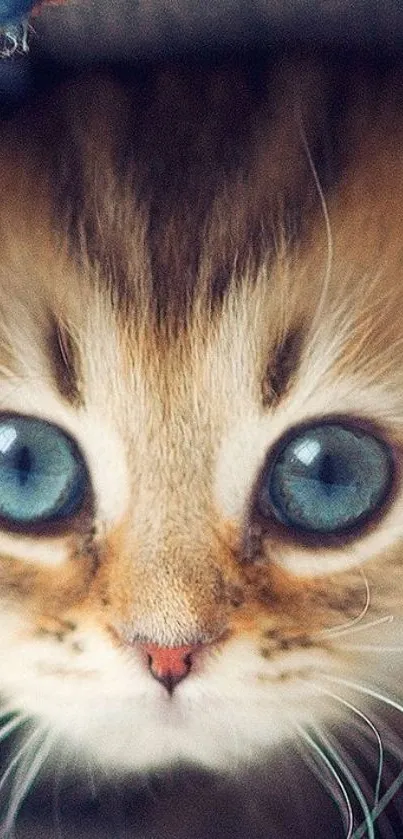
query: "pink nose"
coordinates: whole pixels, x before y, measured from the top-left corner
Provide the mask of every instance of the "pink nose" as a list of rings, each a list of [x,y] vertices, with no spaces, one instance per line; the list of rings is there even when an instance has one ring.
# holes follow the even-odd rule
[[[185,646],[174,648],[160,647],[154,644],[143,644],[142,647],[148,657],[148,662],[150,671],[154,678],[162,683],[166,688],[169,694],[173,694],[174,687],[188,675],[192,665],[192,655],[196,648],[192,646]]]

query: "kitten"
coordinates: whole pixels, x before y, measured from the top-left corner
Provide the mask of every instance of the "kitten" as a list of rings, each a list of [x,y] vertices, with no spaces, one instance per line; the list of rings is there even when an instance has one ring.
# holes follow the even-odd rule
[[[403,132],[396,83],[378,87],[374,103],[365,80],[346,90],[345,108],[337,114],[332,165],[326,131],[332,110],[332,85],[313,63],[301,62],[251,72],[224,66],[213,71],[161,70],[146,81],[115,80],[105,75],[81,78],[49,94],[2,128],[0,148],[4,200],[0,212],[1,267],[0,564],[0,650],[4,740],[21,726],[23,732],[3,776],[9,796],[1,834],[11,831],[22,800],[38,772],[61,763],[99,768],[112,778],[183,764],[228,773],[269,761],[275,750],[297,742],[345,801],[352,786],[371,836],[371,799],[355,787],[334,726],[357,727],[366,743],[378,727],[387,732],[383,711],[402,702],[399,654],[402,636],[401,551],[403,502],[400,485],[403,410],[401,242]]]

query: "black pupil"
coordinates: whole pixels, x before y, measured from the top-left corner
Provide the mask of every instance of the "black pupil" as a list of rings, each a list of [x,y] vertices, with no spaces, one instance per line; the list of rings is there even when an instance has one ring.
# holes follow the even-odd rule
[[[318,478],[323,484],[331,489],[336,484],[346,485],[350,484],[351,480],[345,459],[339,457],[337,458],[329,454],[327,454],[322,457],[319,468]]]
[[[33,459],[29,447],[24,446],[19,449],[17,456],[16,454],[15,463],[16,469],[18,473],[19,479],[20,484],[23,486],[27,483],[32,469]]]

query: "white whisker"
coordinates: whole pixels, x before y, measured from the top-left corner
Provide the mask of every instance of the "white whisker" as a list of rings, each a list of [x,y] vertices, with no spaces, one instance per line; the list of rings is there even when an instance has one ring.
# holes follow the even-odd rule
[[[403,707],[400,703],[381,693],[372,689],[349,680],[344,679],[323,674],[325,678],[335,683],[348,687],[369,698],[377,700],[383,704],[400,712],[403,713]],[[391,784],[388,789],[373,810],[373,819],[375,820],[381,814],[403,783],[403,770]],[[363,824],[354,835],[353,839],[358,839],[365,835],[366,826]],[[401,760],[401,753],[396,756]],[[392,751],[390,747],[388,751]]]
[[[395,728],[392,728],[384,718],[377,714],[376,709],[371,711],[373,718],[377,720],[377,724],[381,729],[382,727],[384,744],[388,752],[394,756],[401,764],[403,756],[403,738],[399,736]]]
[[[40,748],[36,750],[37,742],[43,737],[44,731],[40,729],[35,732],[36,736],[29,741],[30,747],[24,753],[25,759],[20,766],[15,782],[3,828],[6,835],[12,831],[14,827],[16,818],[22,803],[27,795],[44,764],[48,756],[54,741],[54,736],[48,734],[44,739]]]
[[[362,621],[369,609],[370,603],[370,590],[367,578],[362,569],[359,569],[360,574],[364,582],[366,595],[364,606],[359,614],[354,618],[349,621],[324,630],[318,633],[316,637],[329,637],[329,635],[340,634],[346,631],[351,631],[351,628]]]
[[[323,757],[321,758],[315,753],[313,754],[309,743],[297,741],[297,747],[302,760],[304,764],[316,779],[322,788],[325,789],[336,806],[344,821],[349,824],[350,819],[348,813],[348,809],[346,805],[345,797],[342,793],[339,785],[334,783],[334,775],[329,772],[329,778],[323,766]]]
[[[40,729],[35,729],[13,757],[0,779],[0,790],[3,788],[12,775],[13,771],[17,769],[20,762],[26,754],[30,752],[31,747],[36,743],[42,733]],[[10,809],[8,809],[5,819],[0,823],[0,834],[3,839],[7,839],[12,836],[14,828],[15,814],[10,819]],[[13,802],[15,795],[12,795],[11,802]],[[20,798],[20,803],[22,802],[22,798]]]
[[[342,795],[342,799],[346,806],[347,816],[347,822],[346,826],[347,832],[345,839],[352,839],[353,833],[352,833],[354,824],[353,813],[351,804],[347,789],[335,768],[327,756],[316,742],[304,728],[295,723],[295,727],[301,737],[309,746],[324,764],[332,777],[336,783],[338,788]]]
[[[402,750],[390,745],[384,725],[382,725],[383,721],[378,719],[377,724],[382,735],[385,757],[382,781],[382,786],[379,797],[378,802],[374,803],[372,814],[374,821],[379,817],[380,813],[377,812],[376,808],[382,796],[394,782],[399,772],[399,768],[396,767],[396,760],[401,767]],[[359,747],[359,754],[364,756],[367,762],[372,765],[373,757],[373,739],[368,727],[357,718],[355,726],[357,732]],[[390,821],[389,815],[386,810],[382,815],[382,828],[385,833],[385,838],[395,836],[394,831],[388,832],[387,827]],[[376,719],[375,713],[373,718]]]
[[[374,644],[355,644],[345,643],[347,644],[337,645],[341,649],[348,649],[369,652],[393,652],[397,653],[403,651],[403,645],[399,646],[376,645]]]
[[[333,262],[333,240],[329,214],[325,197],[313,159],[302,123],[302,119],[300,118],[299,125],[300,135],[308,161],[314,180],[320,202],[325,225],[327,249],[326,264],[322,284],[319,300],[311,326],[311,334],[315,335],[322,318],[323,311],[328,294]]]
[[[354,625],[360,620],[361,621],[365,613],[360,618],[356,618],[350,625],[344,625],[341,629],[331,628],[318,633],[316,637],[336,637],[351,633],[352,634],[385,624],[389,624],[394,621],[394,617],[391,615],[376,619],[370,622],[362,623],[358,626]]]
[[[350,770],[330,741],[322,732],[318,730],[317,734],[320,738],[323,744],[333,761],[335,762],[349,784],[355,795],[358,802],[361,806],[365,824],[368,831],[368,839],[376,839],[374,828],[374,824],[369,806],[362,790],[355,777]]]
[[[393,781],[372,812],[373,821],[376,821],[396,794],[403,784],[403,769],[394,781]],[[354,833],[352,839],[361,839],[361,837],[365,836],[366,824],[364,821]]]
[[[37,738],[38,734],[37,729],[31,735],[23,744],[14,756],[10,762],[7,768],[0,778],[0,790],[2,789],[10,776],[13,770],[26,752],[33,741]]]
[[[379,799],[380,789],[382,779],[384,759],[384,751],[381,737],[377,728],[368,716],[363,712],[347,700],[332,692],[320,688],[321,692],[343,705],[363,720],[373,733],[377,741],[379,758],[378,761],[378,768],[377,777],[374,795],[374,808],[377,804]]]
[[[22,726],[23,723],[27,721],[28,718],[23,716],[19,716],[12,719],[0,729],[0,742],[4,741],[8,736]]]
[[[357,683],[353,681],[323,673],[321,677],[339,685],[343,685],[371,698],[376,699],[402,713],[403,713],[403,706],[396,701],[372,689]]]
[[[384,739],[388,739],[386,744],[388,753],[392,755],[398,762],[401,766],[403,755],[403,740],[395,730],[385,720],[381,718],[375,713],[374,715],[377,719],[378,724],[383,727]],[[384,794],[377,804],[373,811],[373,817],[376,819],[381,815],[396,794],[403,785],[403,769],[397,775],[390,783]],[[352,839],[360,839],[365,833],[365,826],[361,825]]]

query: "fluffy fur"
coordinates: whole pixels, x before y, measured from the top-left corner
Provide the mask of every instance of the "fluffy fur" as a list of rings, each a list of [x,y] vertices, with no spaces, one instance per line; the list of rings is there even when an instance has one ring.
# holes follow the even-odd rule
[[[32,721],[28,739],[19,746],[31,762],[9,807],[5,830],[10,827],[21,800],[42,762],[68,759],[102,766],[107,773],[142,771],[184,761],[229,772],[262,758],[291,738],[314,749],[330,722],[380,718],[383,705],[402,702],[400,654],[403,634],[401,568],[403,505],[400,477],[403,437],[402,255],[400,224],[403,205],[403,138],[399,105],[392,92],[380,114],[358,83],[338,126],[348,150],[324,201],[313,161],[320,167],[321,126],[325,125],[329,86],[313,65],[304,64],[268,72],[253,95],[252,81],[234,69],[193,77],[171,71],[160,74],[146,91],[102,77],[77,82],[37,103],[32,110],[3,128],[0,149],[4,196],[0,212],[0,327],[1,409],[54,421],[76,439],[88,463],[92,484],[84,509],[68,526],[38,534],[0,531],[0,682],[4,711]],[[303,541],[278,525],[264,531],[254,517],[254,490],[268,453],[285,432],[309,418],[349,416],[376,429],[392,445],[398,476],[386,509],[355,538]],[[170,696],[148,671],[141,641],[167,646],[199,645],[191,673]],[[224,127],[236,100],[238,115],[228,131]],[[17,722],[12,720],[0,732],[4,738]]]

